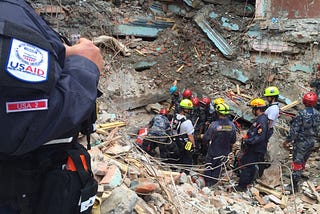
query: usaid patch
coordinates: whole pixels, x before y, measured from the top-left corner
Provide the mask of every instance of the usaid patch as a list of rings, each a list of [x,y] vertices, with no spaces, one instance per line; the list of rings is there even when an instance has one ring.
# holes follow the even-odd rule
[[[39,100],[24,101],[10,102],[6,102],[6,112],[8,113],[19,112],[30,111],[43,110],[47,110],[48,108],[48,99],[43,99]]]
[[[11,46],[9,50],[9,55],[6,67],[7,72],[18,79],[27,82],[32,82],[34,83],[46,81],[48,76],[49,62],[49,52],[45,50],[31,44],[13,38],[12,41]]]

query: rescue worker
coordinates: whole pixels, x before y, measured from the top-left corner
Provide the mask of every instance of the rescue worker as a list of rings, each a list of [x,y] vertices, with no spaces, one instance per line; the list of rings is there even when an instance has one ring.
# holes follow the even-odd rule
[[[269,121],[268,126],[269,127],[268,134],[268,142],[273,133],[273,128],[277,121],[279,116],[280,110],[278,99],[280,93],[279,92],[278,88],[274,86],[269,86],[271,87],[267,87],[264,91],[264,95],[266,98],[269,104],[266,110],[265,109],[265,113],[267,116]]]
[[[203,135],[207,130],[209,126],[212,121],[212,115],[210,112],[210,105],[211,101],[209,97],[204,97],[200,99],[200,107],[199,126],[200,128],[199,135]],[[203,156],[206,156],[207,152],[207,149],[208,145],[206,144],[202,144],[201,147],[201,152]]]
[[[221,103],[216,105],[216,109],[215,110],[217,114],[218,118],[217,120],[211,123],[203,138],[204,144],[208,144],[208,151],[205,160],[205,164],[206,168],[205,172],[206,178],[205,176],[206,185],[211,186],[217,183],[220,176],[223,162],[227,161],[227,155],[232,151],[232,146],[236,140],[236,128],[234,124],[230,120],[228,116],[230,111],[230,107],[225,103]]]
[[[57,34],[35,12],[24,0],[7,0],[0,2],[0,40],[1,46],[0,51],[1,61],[0,88],[0,108],[1,128],[0,137],[1,141],[0,152],[0,213],[8,214],[61,213],[80,213],[80,205],[84,213],[90,213],[96,191],[90,165],[90,157],[85,148],[77,142],[78,133],[84,123],[94,110],[99,76],[99,71],[103,71],[104,61],[99,49],[89,40],[82,38],[73,46],[64,45]],[[92,182],[91,201],[80,191],[82,187],[80,178],[89,185],[88,181]],[[66,153],[72,150],[76,154],[83,154],[83,159],[78,155],[75,160],[73,155]],[[69,158],[75,162],[73,167]],[[78,176],[80,170],[83,174]],[[77,167],[82,164],[82,169]],[[73,185],[71,189],[70,181]]]
[[[149,123],[148,132],[147,136],[144,138],[142,146],[143,150],[145,151],[152,156],[156,156],[154,155],[156,154],[155,149],[158,145],[159,146],[160,154],[160,158],[164,158],[168,157],[168,153],[166,149],[166,145],[169,139],[170,131],[170,123],[167,117],[168,116],[168,112],[166,108],[161,108],[159,112],[159,114],[155,115]]]
[[[185,99],[191,99],[193,94],[192,90],[188,89],[185,89],[182,93],[182,98]]]
[[[305,168],[306,163],[309,157],[313,150],[314,145],[319,138],[320,134],[320,114],[314,107],[316,106],[318,98],[315,92],[309,92],[304,95],[302,101],[305,107],[305,108],[299,111],[297,115],[292,121],[290,126],[290,130],[285,142],[284,141],[283,145],[286,149],[293,140],[293,155],[292,172],[293,184],[286,187],[285,189],[291,191],[293,186],[294,191],[297,192],[298,190],[298,185],[302,175],[302,172]]]
[[[219,97],[213,100],[213,106],[215,110],[216,108],[216,107],[218,104],[222,104],[226,102],[225,101],[223,98]],[[214,111],[212,115],[212,121],[214,121],[218,119],[218,113],[215,111]]]
[[[251,101],[249,105],[252,109],[252,112],[256,117],[248,130],[246,135],[243,136],[241,149],[242,157],[240,157],[240,164],[239,162],[240,170],[240,177],[238,185],[234,188],[238,191],[244,191],[248,188],[246,187],[253,182],[258,171],[256,167],[255,162],[260,162],[264,161],[264,157],[266,153],[267,149],[268,118],[264,112],[266,105],[265,101],[259,98],[256,98]],[[260,176],[264,172],[259,172]]]
[[[169,90],[171,97],[171,102],[169,108],[169,113],[172,109],[173,111],[173,115],[177,113],[178,111],[179,113],[179,104],[181,100],[181,96],[175,85],[174,85],[172,86],[171,86]]]
[[[188,165],[192,165],[192,150],[195,146],[194,138],[193,133],[194,135],[194,128],[192,123],[190,119],[187,118],[193,108],[193,104],[191,100],[187,99],[183,99],[180,103],[180,109],[179,113],[174,116],[171,123],[172,127],[172,131],[174,138],[174,140],[177,144],[179,148],[180,152],[180,159],[179,163]],[[184,172],[188,173],[188,170]]]
[[[199,107],[200,105],[200,99],[197,97],[192,97],[191,100],[193,104],[193,110],[192,110],[190,115],[190,119],[194,127],[194,136],[195,146],[193,154],[193,164],[198,164],[198,160],[201,149],[201,144],[200,127],[199,123],[200,111]]]
[[[315,74],[315,78],[311,79],[310,84],[311,87],[315,88],[315,91],[318,97],[318,99],[317,104],[313,107],[319,111],[320,109],[320,64],[318,64],[317,68],[317,72]]]

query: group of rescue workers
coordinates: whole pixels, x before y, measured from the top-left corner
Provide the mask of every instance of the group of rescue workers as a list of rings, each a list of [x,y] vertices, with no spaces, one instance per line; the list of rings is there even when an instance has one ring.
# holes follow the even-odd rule
[[[171,102],[169,108],[162,108],[159,113],[149,122],[148,133],[142,144],[143,149],[153,156],[155,155],[155,148],[159,146],[160,157],[163,162],[179,165],[182,164],[185,168],[184,172],[189,174],[188,166],[197,165],[200,157],[204,158],[205,167],[203,175],[207,186],[211,186],[217,183],[221,174],[223,165],[228,160],[228,156],[233,150],[233,146],[236,141],[236,134],[239,129],[239,123],[233,120],[230,113],[231,109],[224,99],[220,97],[212,100],[208,97],[197,98],[190,89],[185,89],[181,94],[175,85],[170,88]],[[250,101],[249,105],[255,118],[246,133],[241,137],[241,149],[237,154],[234,166],[237,170],[239,178],[238,185],[233,188],[238,191],[245,191],[248,185],[252,183],[255,179],[262,176],[264,169],[271,165],[266,161],[268,142],[273,133],[273,128],[276,123],[280,113],[280,109],[278,99],[280,93],[277,87],[271,86],[264,89],[264,96],[267,102],[260,98],[256,98]],[[317,104],[318,98],[317,94],[313,92],[308,92],[303,97],[302,101],[305,107],[303,110],[299,111],[296,117],[292,119],[289,133],[286,140],[283,144],[283,148],[288,148],[289,143],[293,142],[293,156],[292,171],[293,183],[285,188],[292,192],[298,190],[298,183],[300,179],[307,160],[313,150],[314,145],[317,141],[320,127],[320,116],[318,111],[314,108]]]

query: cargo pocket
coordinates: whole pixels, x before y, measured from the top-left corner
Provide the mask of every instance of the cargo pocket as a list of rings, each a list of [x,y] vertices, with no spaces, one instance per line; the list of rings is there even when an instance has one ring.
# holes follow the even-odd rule
[[[77,173],[66,170],[58,169],[48,172],[44,180],[43,185],[40,191],[41,191],[37,210],[36,211],[37,214],[44,214],[42,213],[51,214],[65,214],[78,213],[74,212],[77,208],[80,196],[81,181]]]
[[[41,214],[45,213],[50,214],[90,214],[94,203],[97,191],[98,185],[97,181],[94,178],[91,171],[90,160],[90,156],[83,146],[77,144],[75,149],[67,150],[68,159],[64,168],[53,170],[47,173],[41,191],[38,207],[36,213]]]

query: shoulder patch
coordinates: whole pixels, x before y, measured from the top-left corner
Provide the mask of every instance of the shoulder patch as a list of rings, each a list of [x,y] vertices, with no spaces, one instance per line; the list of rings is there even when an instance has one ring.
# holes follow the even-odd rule
[[[6,70],[9,74],[22,81],[35,83],[40,82],[46,81],[48,77],[49,65],[49,53],[48,51],[38,47],[26,42],[13,38],[11,44],[9,51],[9,55],[6,67]]]

